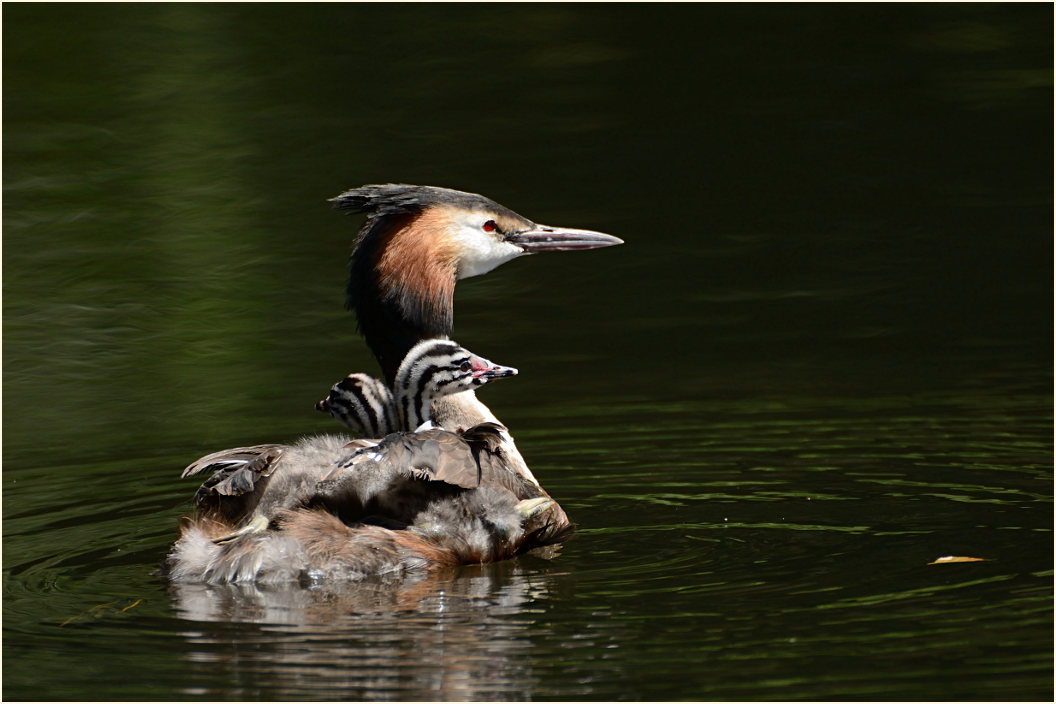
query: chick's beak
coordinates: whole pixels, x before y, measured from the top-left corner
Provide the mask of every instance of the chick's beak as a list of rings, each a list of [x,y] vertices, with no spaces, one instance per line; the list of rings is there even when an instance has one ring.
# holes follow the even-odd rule
[[[515,368],[492,363],[488,363],[486,367],[482,369],[475,370],[473,374],[473,378],[481,379],[486,381],[514,376],[518,374],[518,370]]]
[[[623,244],[623,240],[613,236],[596,231],[535,225],[532,229],[507,236],[508,241],[522,248],[527,253],[558,251],[587,250]]]

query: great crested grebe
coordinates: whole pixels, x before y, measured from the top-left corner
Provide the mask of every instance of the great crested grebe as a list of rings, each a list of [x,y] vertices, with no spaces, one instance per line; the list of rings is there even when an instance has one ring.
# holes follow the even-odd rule
[[[565,514],[533,477],[506,428],[474,394],[472,386],[430,384],[433,401],[414,401],[407,385],[392,391],[373,377],[357,373],[339,383],[329,398],[316,405],[372,440],[330,436],[307,439],[293,446],[267,445],[232,449],[204,457],[186,468],[184,477],[209,469],[215,472],[197,492],[198,518],[184,520],[180,536],[162,571],[174,579],[214,582],[344,578],[463,563],[503,559],[532,548],[564,541],[574,529]],[[390,384],[420,341],[449,337],[453,319],[453,291],[457,279],[483,274],[513,258],[538,252],[589,249],[621,244],[623,240],[594,231],[540,226],[482,196],[436,187],[387,184],[352,189],[331,200],[338,209],[368,214],[351,255],[347,303],[356,313],[359,326]],[[427,419],[440,428],[417,423]]]
[[[573,528],[562,510],[544,491],[513,469],[501,447],[501,426],[486,422],[458,433],[431,427],[429,413],[431,398],[453,394],[517,373],[515,369],[491,363],[448,340],[424,340],[411,349],[395,375],[399,381],[392,396],[402,425],[420,430],[395,432],[380,440],[350,440],[342,436],[310,437],[293,446],[269,445],[233,449],[205,456],[185,469],[184,477],[211,469],[215,472],[196,493],[197,518],[187,519],[162,571],[171,579],[217,583],[257,581],[268,582],[344,579],[469,563],[491,562],[564,540]],[[361,403],[356,396],[343,396],[340,403],[349,407]]]

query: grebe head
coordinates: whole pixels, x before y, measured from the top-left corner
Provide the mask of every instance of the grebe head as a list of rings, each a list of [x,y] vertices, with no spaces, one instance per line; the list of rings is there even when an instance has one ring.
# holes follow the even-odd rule
[[[514,258],[540,252],[594,249],[623,243],[618,237],[588,230],[540,225],[483,196],[444,188],[401,184],[367,185],[347,191],[330,200],[340,210],[367,213],[368,217],[359,234],[351,259],[347,304],[356,310],[360,329],[381,364],[386,377],[391,381],[403,356],[418,340],[451,335],[453,318],[453,293],[456,280],[483,274]]]
[[[421,237],[438,241],[430,245],[440,247],[459,279],[483,274],[516,257],[539,252],[595,249],[624,243],[619,238],[589,230],[539,225],[482,195],[438,187],[401,184],[366,185],[349,190],[330,200],[338,210],[368,213],[368,220],[360,235],[360,239],[373,235],[381,235],[385,221],[401,220],[400,216],[414,216],[396,224],[411,227]]]
[[[336,420],[352,430],[361,437],[378,438],[399,430],[394,399],[388,387],[378,379],[363,373],[352,373],[332,387],[328,396],[316,404],[316,409],[329,414]]]
[[[433,398],[462,392],[483,385],[491,381],[516,375],[518,369],[497,364],[476,355],[448,339],[429,339],[418,343],[410,350],[397,370],[393,388],[399,419],[403,429],[413,430],[430,420],[430,408]]]

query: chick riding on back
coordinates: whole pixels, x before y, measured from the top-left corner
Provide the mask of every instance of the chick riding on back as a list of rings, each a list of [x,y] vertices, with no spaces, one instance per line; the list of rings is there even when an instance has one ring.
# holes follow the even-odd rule
[[[214,453],[187,467],[184,477],[212,469],[214,473],[197,492],[198,517],[186,523],[165,567],[172,579],[213,582],[286,581],[301,579],[350,579],[378,573],[500,559],[566,538],[573,528],[562,510],[542,490],[511,468],[501,449],[501,426],[485,422],[460,434],[429,426],[430,399],[459,392],[517,373],[514,369],[491,363],[448,340],[426,340],[414,347],[399,368],[397,389],[393,399],[407,427],[415,423],[419,432],[399,431],[379,440],[351,441],[341,436],[310,437],[293,446],[266,445]],[[364,410],[347,401],[348,410],[362,418]]]

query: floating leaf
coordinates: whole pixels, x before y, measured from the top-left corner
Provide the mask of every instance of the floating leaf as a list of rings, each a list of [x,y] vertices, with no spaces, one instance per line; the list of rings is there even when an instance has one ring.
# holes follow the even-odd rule
[[[950,555],[946,556],[941,556],[934,561],[926,564],[931,565],[953,563],[973,562],[986,561],[986,559],[982,558],[963,556],[955,556]]]

